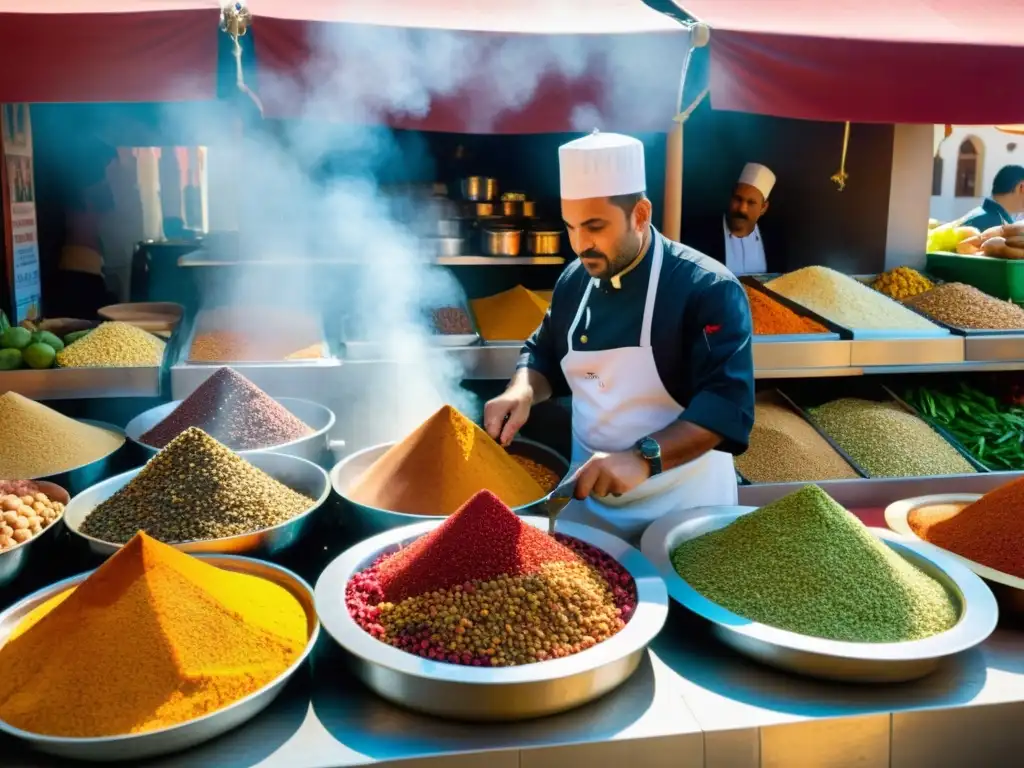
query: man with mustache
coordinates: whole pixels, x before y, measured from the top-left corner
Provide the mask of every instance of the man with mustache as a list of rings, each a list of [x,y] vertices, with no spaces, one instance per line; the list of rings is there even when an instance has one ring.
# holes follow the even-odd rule
[[[562,518],[587,522],[631,539],[667,511],[697,506],[736,504],[737,488],[732,456],[746,449],[753,420],[754,386],[749,305],[742,287],[724,265],[663,237],[651,224],[652,206],[646,195],[643,144],[632,137],[596,132],[559,147],[562,214],[572,247],[580,258],[567,267],[555,286],[549,312],[524,348],[517,370],[505,393],[486,404],[484,426],[492,436],[506,446],[529,418],[532,405],[557,395],[572,394],[573,467],[580,467],[575,486],[575,499],[562,513]]]

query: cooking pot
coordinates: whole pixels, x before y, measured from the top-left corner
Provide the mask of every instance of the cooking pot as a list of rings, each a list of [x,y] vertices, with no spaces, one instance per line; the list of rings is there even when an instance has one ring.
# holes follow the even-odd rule
[[[558,255],[560,252],[560,246],[561,230],[532,230],[527,233],[527,248],[530,253],[537,256],[546,255]]]
[[[462,180],[461,184],[463,196],[466,200],[477,202],[493,201],[497,198],[498,190],[497,180],[491,177],[475,176],[470,176]]]
[[[522,230],[517,228],[489,226],[482,229],[482,246],[485,254],[493,256],[519,256],[521,249]]]

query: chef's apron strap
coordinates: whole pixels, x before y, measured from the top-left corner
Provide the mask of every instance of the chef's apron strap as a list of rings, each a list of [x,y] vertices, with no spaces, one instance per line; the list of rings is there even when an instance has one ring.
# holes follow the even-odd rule
[[[652,226],[652,257],[651,270],[645,303],[639,347],[651,347],[651,335],[656,298],[663,258],[663,239]]]
[[[586,288],[579,305],[574,319],[569,328],[567,336],[567,349],[573,352],[573,339],[579,323],[586,309],[588,302],[594,283],[594,279],[588,279]]]

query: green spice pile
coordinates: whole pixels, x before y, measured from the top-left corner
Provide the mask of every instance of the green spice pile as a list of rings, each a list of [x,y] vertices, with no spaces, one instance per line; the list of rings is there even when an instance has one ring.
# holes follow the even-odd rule
[[[907,391],[905,399],[927,418],[943,427],[975,458],[989,469],[997,471],[1014,471],[1024,469],[1024,405],[1002,402],[980,390],[961,382],[955,394],[922,387]]]
[[[958,609],[942,585],[884,545],[854,516],[816,486],[807,486],[720,529],[683,543],[672,554],[672,562],[679,575],[706,598],[747,619],[805,635],[840,641],[886,643],[921,639],[946,631],[958,621]]]
[[[161,365],[166,345],[162,340],[130,324],[119,322],[106,322],[57,353],[56,360],[58,367],[157,367]]]
[[[255,467],[197,428],[189,428],[160,451],[126,486],[94,509],[82,523],[81,532],[104,541],[125,544],[140,530],[165,543],[177,543],[247,534],[283,523],[312,507],[313,500],[289,488]]]
[[[975,469],[961,454],[926,423],[893,402],[883,402],[854,398],[842,398],[808,410],[813,421],[827,434],[871,477],[909,477],[934,476],[975,473]]]
[[[964,283],[946,283],[926,292],[905,300],[904,303],[943,323],[960,328],[986,330],[1013,330],[1024,329],[1024,309],[1009,301],[1000,300]]]
[[[854,329],[872,329],[937,330],[937,326],[919,315],[851,277],[825,267],[809,266],[781,276],[767,283],[767,288],[799,304],[840,325]]]

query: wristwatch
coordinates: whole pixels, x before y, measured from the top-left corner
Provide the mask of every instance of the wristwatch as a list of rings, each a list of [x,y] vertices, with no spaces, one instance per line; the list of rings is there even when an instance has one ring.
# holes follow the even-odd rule
[[[639,439],[634,446],[641,456],[649,463],[651,476],[660,474],[663,470],[660,444],[650,436]]]

